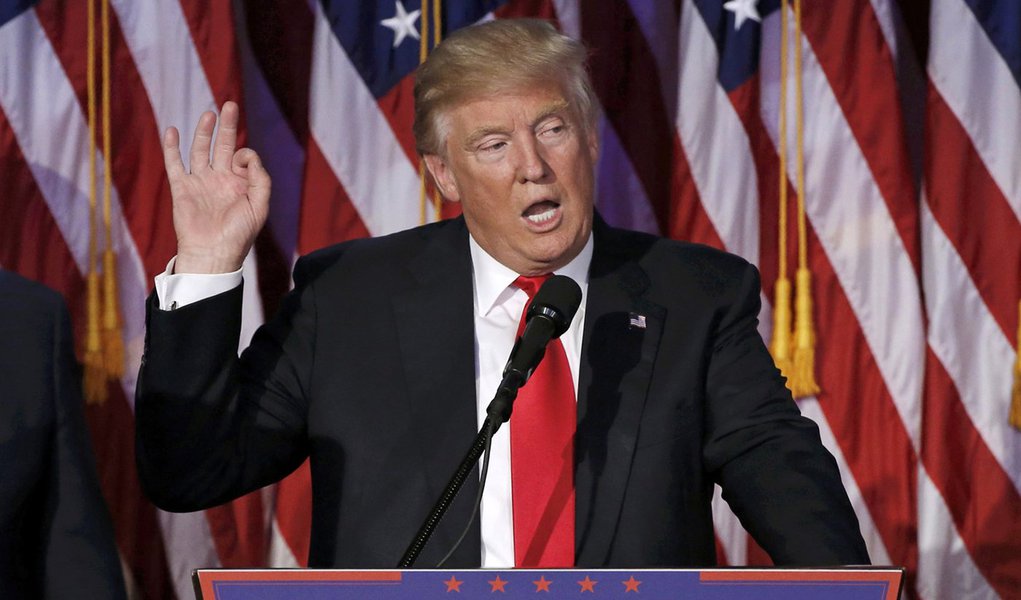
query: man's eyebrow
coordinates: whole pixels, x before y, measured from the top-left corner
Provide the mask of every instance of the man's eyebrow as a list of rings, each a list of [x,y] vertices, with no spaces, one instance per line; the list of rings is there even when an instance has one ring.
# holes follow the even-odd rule
[[[471,150],[476,144],[480,140],[486,136],[492,134],[504,134],[508,133],[505,128],[497,126],[482,126],[472,131],[468,136],[464,144],[464,148],[467,150]]]
[[[504,134],[509,133],[505,128],[498,126],[483,126],[473,130],[467,137],[464,146],[465,150],[471,150],[477,142],[486,136],[492,134]],[[559,113],[563,112],[569,108],[569,103],[564,100],[559,100],[544,107],[533,120],[531,125],[533,128],[546,119]]]
[[[532,126],[533,128],[550,117],[566,111],[569,106],[568,102],[565,100],[559,100],[544,107],[533,121]]]

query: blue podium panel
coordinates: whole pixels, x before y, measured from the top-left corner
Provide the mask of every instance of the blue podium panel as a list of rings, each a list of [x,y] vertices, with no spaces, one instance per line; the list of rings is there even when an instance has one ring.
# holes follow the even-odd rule
[[[369,571],[275,569],[265,570],[197,570],[194,577],[197,600],[440,600],[487,598],[506,600],[591,599],[679,600],[797,600],[806,599],[865,600],[898,600],[904,572],[898,568],[847,568],[831,569],[574,570],[395,570]]]

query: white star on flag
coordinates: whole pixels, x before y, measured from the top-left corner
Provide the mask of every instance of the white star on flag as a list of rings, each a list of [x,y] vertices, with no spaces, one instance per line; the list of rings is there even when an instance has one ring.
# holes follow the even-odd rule
[[[380,24],[392,30],[395,35],[393,47],[396,48],[409,36],[416,40],[420,40],[420,36],[415,26],[415,23],[419,17],[421,10],[415,10],[408,13],[400,0],[395,1],[396,11],[395,16],[381,21]]]
[[[723,8],[734,13],[735,21],[735,30],[739,30],[747,18],[755,21],[761,23],[761,18],[757,9],[758,0],[730,0],[724,3]]]

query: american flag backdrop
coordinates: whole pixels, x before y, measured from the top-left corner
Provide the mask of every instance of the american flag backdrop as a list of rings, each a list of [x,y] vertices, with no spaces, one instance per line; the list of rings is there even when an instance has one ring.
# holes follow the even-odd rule
[[[245,338],[277,306],[295,256],[347,238],[389,233],[457,213],[456,205],[423,203],[411,129],[413,72],[420,59],[422,30],[448,32],[485,18],[546,17],[591,47],[591,70],[602,107],[596,207],[610,223],[728,249],[758,264],[763,276],[762,336],[770,340],[777,260],[780,182],[796,195],[795,161],[779,176],[781,0],[448,0],[421,6],[420,0],[110,0],[108,35],[102,35],[100,0],[90,29],[88,0],[0,0],[0,265],[63,291],[73,313],[77,339],[85,347],[90,240],[90,188],[111,176],[110,238],[115,258],[126,375],[109,383],[107,400],[86,410],[130,590],[138,598],[190,597],[193,567],[298,566],[306,562],[310,512],[308,471],[302,468],[279,485],[202,514],[168,514],[155,509],[142,495],[134,472],[132,401],[144,333],[144,299],[175,250],[169,189],[163,169],[159,132],[176,124],[187,146],[199,114],[233,98],[241,104],[246,143],[258,150],[275,181],[269,222],[246,263]],[[802,47],[806,249],[814,283],[817,396],[799,400],[802,411],[817,422],[840,467],[874,562],[907,566],[912,598],[1021,598],[1021,433],[1008,422],[1017,357],[1021,295],[1021,3],[1016,0],[804,0],[801,30],[788,44]],[[106,128],[94,118],[98,150],[90,152],[89,30],[108,41],[110,121]],[[721,563],[740,566],[767,560],[718,498],[714,510]],[[794,157],[796,110],[788,100],[787,156]],[[796,253],[792,202],[787,256],[793,271]],[[96,183],[91,183],[89,154],[95,156]]]

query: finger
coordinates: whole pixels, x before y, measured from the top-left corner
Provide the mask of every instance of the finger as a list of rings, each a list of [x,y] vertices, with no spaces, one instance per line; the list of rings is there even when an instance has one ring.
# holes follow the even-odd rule
[[[201,115],[196,126],[190,151],[190,167],[192,174],[209,167],[209,154],[213,131],[216,121],[216,115],[208,111]]]
[[[224,103],[221,111],[219,127],[213,149],[212,164],[214,169],[226,171],[230,169],[236,147],[237,135],[237,128],[239,120],[239,108],[235,102],[229,101]]]
[[[185,171],[180,152],[179,145],[179,131],[174,127],[169,127],[166,131],[163,138],[163,149],[166,173],[171,182],[183,176]]]
[[[235,174],[246,177],[248,182],[248,196],[258,210],[263,211],[267,210],[271,189],[271,178],[268,172],[263,166],[260,158],[254,150],[244,148],[235,153],[232,168]]]

